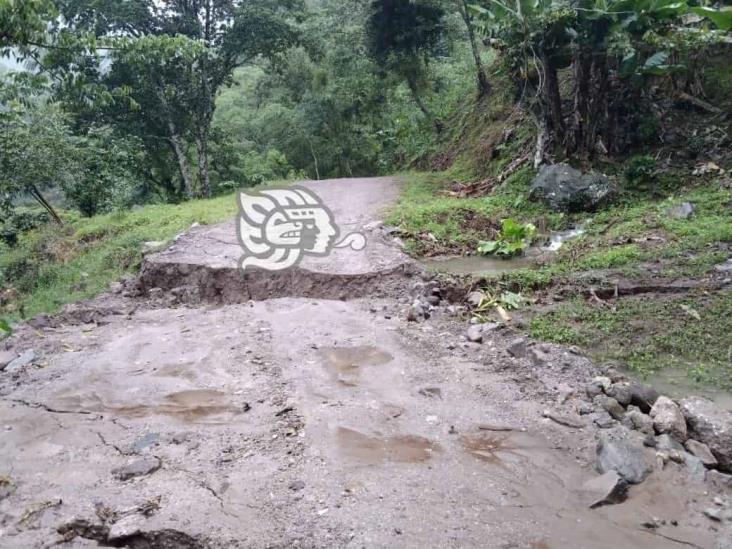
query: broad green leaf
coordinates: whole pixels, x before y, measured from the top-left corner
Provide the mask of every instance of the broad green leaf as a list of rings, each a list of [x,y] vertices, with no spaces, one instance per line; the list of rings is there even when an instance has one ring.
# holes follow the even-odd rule
[[[732,29],[732,7],[726,6],[719,9],[715,9],[707,7],[692,7],[690,11],[709,19],[720,29],[726,31]]]

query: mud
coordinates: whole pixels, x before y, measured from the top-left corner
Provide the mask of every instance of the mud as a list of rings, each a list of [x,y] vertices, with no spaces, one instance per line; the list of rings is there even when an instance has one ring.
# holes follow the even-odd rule
[[[552,547],[712,547],[729,532],[701,514],[721,489],[690,478],[681,466],[673,462],[630,491],[627,502],[590,511],[581,500],[580,487],[594,476],[595,431],[569,429],[542,417],[545,409],[573,410],[582,403],[578,390],[557,404],[567,387],[578,389],[598,371],[590,361],[558,346],[542,346],[542,361],[511,357],[506,351],[518,335],[506,329],[486,333],[482,346],[461,340],[466,325],[440,309],[425,323],[406,323],[401,313],[404,305],[389,297],[341,300],[293,297],[219,306],[169,306],[151,300],[103,296],[94,323],[51,323],[38,328],[24,327],[7,343],[18,351],[33,347],[43,359],[17,374],[0,373],[0,477],[15,489],[4,489],[0,498],[0,546],[11,548],[109,546],[150,547]],[[122,483],[112,472],[144,457],[159,460],[160,468]],[[657,518],[664,520],[651,530],[642,525]]]

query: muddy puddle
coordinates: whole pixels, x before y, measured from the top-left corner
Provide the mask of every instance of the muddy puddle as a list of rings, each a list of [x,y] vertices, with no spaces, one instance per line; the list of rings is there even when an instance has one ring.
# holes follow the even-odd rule
[[[569,230],[551,233],[542,238],[543,244],[530,247],[522,256],[505,259],[493,256],[476,255],[472,256],[447,256],[424,259],[422,263],[428,270],[463,276],[465,275],[484,276],[498,275],[533,266],[539,258],[546,259],[562,248],[565,243],[584,234],[585,230],[581,226]]]
[[[426,438],[413,435],[408,435],[385,437],[370,436],[352,429],[341,427],[336,430],[336,440],[340,454],[345,457],[367,464],[376,464],[385,462],[414,463],[424,462],[432,458],[435,453],[440,451],[440,445]]]
[[[333,347],[320,349],[326,369],[334,381],[349,387],[357,386],[362,377],[378,375],[378,369],[370,370],[370,368],[384,365],[394,360],[392,355],[374,346],[358,346],[354,347]]]
[[[643,381],[651,385],[662,394],[668,395],[673,398],[684,398],[690,395],[696,395],[706,397],[713,401],[721,408],[732,411],[732,392],[720,390],[713,387],[702,385],[689,378],[688,371],[683,369],[671,368],[666,368],[662,370],[644,377]]]
[[[132,405],[111,403],[97,395],[62,397],[53,406],[81,413],[90,413],[111,414],[118,417],[131,418],[141,418],[157,415],[162,415],[174,418],[189,423],[219,423],[230,421],[233,417],[246,411],[248,405],[237,406],[231,403],[228,395],[220,391],[212,390],[187,390],[169,394],[163,397],[162,401],[150,403],[141,403]]]

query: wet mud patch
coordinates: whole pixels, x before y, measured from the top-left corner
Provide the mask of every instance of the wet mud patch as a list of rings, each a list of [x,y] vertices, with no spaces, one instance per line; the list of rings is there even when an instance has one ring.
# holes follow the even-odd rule
[[[133,405],[115,404],[106,403],[97,393],[87,397],[79,396],[61,397],[54,405],[70,412],[111,414],[122,418],[143,418],[156,415],[161,415],[171,417],[187,423],[224,423],[232,420],[236,416],[247,412],[250,407],[247,403],[236,405],[230,401],[229,395],[221,391],[205,389],[181,391],[165,395],[161,401],[156,403],[142,403]]]
[[[440,445],[424,437],[413,435],[405,435],[386,437],[370,436],[349,428],[339,427],[336,432],[336,439],[340,454],[345,457],[368,464],[377,464],[386,462],[409,463],[418,463],[428,461],[441,449]]]
[[[361,377],[375,373],[366,370],[370,367],[376,367],[386,365],[394,359],[392,355],[374,346],[358,346],[354,347],[334,347],[321,349],[321,353],[326,369],[333,380],[343,385],[351,387],[358,385]]]

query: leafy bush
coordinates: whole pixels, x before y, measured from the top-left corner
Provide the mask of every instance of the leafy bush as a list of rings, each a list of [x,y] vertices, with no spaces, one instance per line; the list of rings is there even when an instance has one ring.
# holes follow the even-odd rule
[[[505,257],[509,257],[523,253],[524,250],[530,246],[536,233],[536,227],[531,223],[522,224],[511,218],[502,220],[502,229],[498,235],[498,239],[493,241],[482,241],[477,248],[479,252],[486,255],[493,254]]]
[[[48,222],[49,218],[48,213],[41,211],[37,211],[27,210],[25,211],[15,211],[10,213],[0,224],[0,241],[4,243],[9,247],[13,247],[17,244],[19,236],[24,232],[38,227]]]
[[[656,161],[654,157],[649,155],[637,155],[630,158],[626,163],[624,171],[627,182],[633,187],[637,188],[644,187],[651,183],[654,177],[656,168]]]

